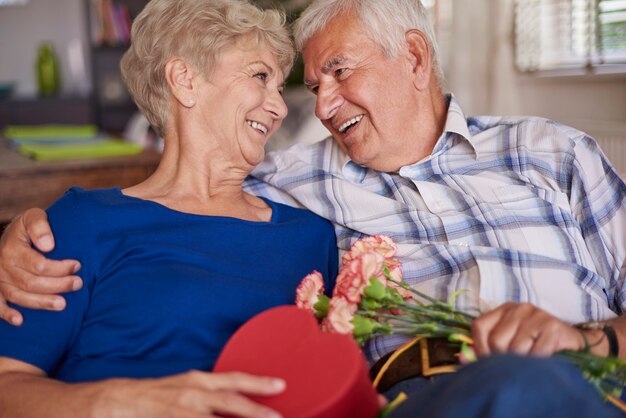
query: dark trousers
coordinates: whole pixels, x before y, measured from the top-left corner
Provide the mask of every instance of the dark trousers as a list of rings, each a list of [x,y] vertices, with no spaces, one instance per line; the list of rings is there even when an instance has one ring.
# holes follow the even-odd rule
[[[583,379],[579,369],[564,361],[556,358],[538,358],[509,355],[499,355],[484,359],[464,367],[455,373],[439,375],[429,379],[419,378],[399,383],[386,392],[388,399],[393,400],[396,394],[403,390],[409,398],[390,414],[389,418],[417,418],[421,417],[436,418],[513,418],[550,417],[577,418],[626,417],[626,415],[611,404],[604,401],[595,388]]]

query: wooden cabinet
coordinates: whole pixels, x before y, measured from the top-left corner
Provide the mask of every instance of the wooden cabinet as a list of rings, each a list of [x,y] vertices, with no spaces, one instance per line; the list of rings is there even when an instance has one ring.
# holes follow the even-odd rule
[[[89,97],[47,97],[45,98],[18,98],[4,99],[0,100],[0,130],[7,125],[26,125],[60,123],[61,124],[95,124],[95,114]]]
[[[8,148],[5,143],[0,142],[0,225],[8,222],[14,217],[30,207],[47,207],[58,198],[71,186],[76,185],[85,188],[97,188],[118,186],[123,188],[139,183],[153,173],[160,159],[160,154],[150,151],[145,151],[139,155],[123,157],[72,160],[51,162],[34,161],[20,155],[13,150]]]
[[[87,16],[93,84],[93,106],[97,124],[102,130],[112,132],[122,132],[130,118],[137,110],[122,81],[119,66],[121,58],[127,49],[129,44],[131,22],[149,1],[147,0],[87,0]]]

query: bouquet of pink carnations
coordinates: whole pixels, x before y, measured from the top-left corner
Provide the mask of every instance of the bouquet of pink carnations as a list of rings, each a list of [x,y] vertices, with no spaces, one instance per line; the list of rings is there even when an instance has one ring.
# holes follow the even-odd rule
[[[410,287],[403,279],[400,261],[395,257],[396,245],[390,238],[380,235],[363,238],[355,243],[342,259],[342,263],[331,298],[324,294],[323,278],[319,272],[315,271],[306,276],[298,287],[296,293],[296,305],[314,313],[324,331],[353,335],[359,345],[378,335],[402,334],[415,338],[445,338],[451,342],[459,344],[459,356],[468,361],[476,361],[472,348],[471,324],[475,317],[455,309],[451,303],[439,301]],[[593,384],[605,398],[626,412],[626,406],[618,399],[626,383],[626,362],[617,358],[596,356],[587,351],[562,351],[556,354],[565,358],[580,368],[585,378]]]

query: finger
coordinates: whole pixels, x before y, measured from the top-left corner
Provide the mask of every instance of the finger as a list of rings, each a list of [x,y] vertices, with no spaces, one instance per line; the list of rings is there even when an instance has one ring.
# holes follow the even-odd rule
[[[538,331],[527,331],[519,330],[516,335],[512,338],[507,351],[520,355],[527,355],[531,353],[533,349],[538,349],[537,343],[543,335]],[[542,341],[545,340],[545,335]]]
[[[252,395],[274,395],[282,392],[286,389],[286,384],[284,380],[278,378],[262,376],[256,376],[241,372],[214,373],[194,372],[195,377],[206,389],[215,390],[226,390],[240,392]]]
[[[537,324],[537,320],[539,320],[541,311],[532,305],[525,303],[512,303],[507,305],[507,308],[498,323],[492,330],[488,340],[489,346],[492,352],[498,353],[515,352],[519,354],[527,354],[541,331],[541,324]],[[515,346],[514,342],[518,337],[519,346]]]
[[[210,396],[203,397],[206,403],[206,412],[216,412],[221,415],[233,415],[238,417],[253,418],[279,418],[282,416],[277,412],[263,405],[254,402],[245,396],[232,392],[218,391],[220,392],[212,392]]]
[[[54,294],[65,293],[78,290],[82,287],[82,279],[78,276],[52,277],[40,276],[36,276],[26,272],[21,272],[18,276],[16,283],[10,283],[26,292],[40,294]],[[5,279],[0,281],[8,283]]]
[[[474,348],[477,356],[486,356],[492,353],[489,341],[492,331],[497,325],[505,314],[508,308],[508,304],[504,304],[499,307],[480,316],[475,320],[473,321],[471,329],[473,340],[474,338]]]
[[[539,336],[535,338],[534,343],[530,348],[526,354],[529,354],[534,356],[547,357],[551,356],[555,351],[558,341],[548,332],[542,332]]]
[[[7,283],[0,283],[0,294],[8,301],[26,308],[37,309],[42,309],[55,311],[59,311],[64,309],[66,305],[66,301],[62,296],[54,295],[46,295],[29,293]]]
[[[521,318],[518,328],[518,332],[511,342],[509,350],[521,355],[533,355],[548,356],[552,354],[562,338],[568,336],[563,334],[563,331],[569,331],[569,326],[546,312],[536,307],[526,304],[521,304],[518,310]]]
[[[67,259],[65,260],[55,260],[47,259],[46,257],[30,247],[21,249],[18,253],[14,255],[12,264],[14,268],[23,270],[29,273],[39,276],[46,276],[62,278],[74,274],[80,270],[80,263],[76,260]]]
[[[585,346],[584,338],[580,332],[571,326],[553,317],[546,313],[550,320],[543,321],[545,324],[539,336],[528,354],[545,357],[550,356],[559,351],[566,350],[572,350],[577,351]]]
[[[519,304],[510,316],[517,316],[517,318],[507,318],[507,319],[518,323],[516,334],[512,337],[507,351],[515,353],[519,355],[527,355],[531,353],[533,349],[537,349],[549,339],[551,319],[547,314],[533,306],[528,304]]]
[[[15,326],[20,326],[23,322],[23,317],[20,312],[8,306],[5,301],[0,301],[0,318],[5,321]]]
[[[26,238],[36,246],[40,250],[43,252],[50,252],[54,247],[54,238],[47,219],[47,215],[45,211],[39,208],[27,209],[19,219],[23,225],[27,236]]]
[[[28,292],[45,294],[62,293],[80,289],[82,286],[82,281],[80,277],[72,275],[71,271],[75,262],[71,261],[60,262],[49,260],[45,260],[41,254],[34,252],[35,257],[40,259],[34,262],[37,266],[23,266],[29,261],[24,261],[16,260],[0,269],[0,283],[7,283]],[[39,275],[41,273],[34,273],[30,270],[43,270],[47,273],[50,269],[53,274],[51,276]],[[62,277],[56,277],[55,274],[62,274]],[[47,266],[53,266],[49,269]],[[7,298],[6,294],[2,295]]]

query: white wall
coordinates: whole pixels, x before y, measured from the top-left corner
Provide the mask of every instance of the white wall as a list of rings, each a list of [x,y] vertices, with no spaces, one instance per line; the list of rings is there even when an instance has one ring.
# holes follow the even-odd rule
[[[441,53],[448,54],[447,83],[449,88],[456,96],[469,114],[515,114],[543,116],[569,124],[591,133],[600,125],[625,128],[623,132],[626,138],[626,75],[596,75],[582,76],[540,77],[521,74],[514,69],[513,50],[513,0],[453,0],[453,31],[450,45]]]
[[[513,0],[452,0],[454,17],[451,45],[442,45],[442,54],[448,53],[446,73],[448,84],[469,114],[528,114],[544,116],[567,123],[593,134],[598,126],[619,130],[622,126],[626,127],[626,75],[543,78],[532,77],[517,73],[513,65],[512,46]],[[63,92],[68,93],[90,89],[90,81],[78,79],[70,73],[67,49],[72,41],[79,40],[85,53],[87,72],[89,67],[84,0],[30,0],[27,5],[0,8],[0,82],[16,81],[18,95],[34,95],[36,91],[34,68],[37,46],[42,40],[50,40],[54,43],[61,63],[63,78]]]
[[[68,49],[73,42],[79,42],[82,48],[86,73],[89,74],[85,11],[85,0],[30,0],[25,6],[0,7],[0,82],[16,82],[16,95],[25,96],[32,96],[36,94],[36,79],[34,69],[38,44],[43,41],[52,41],[60,62],[62,77],[62,90],[64,94],[83,93],[90,90],[90,80],[71,73],[68,57]]]

